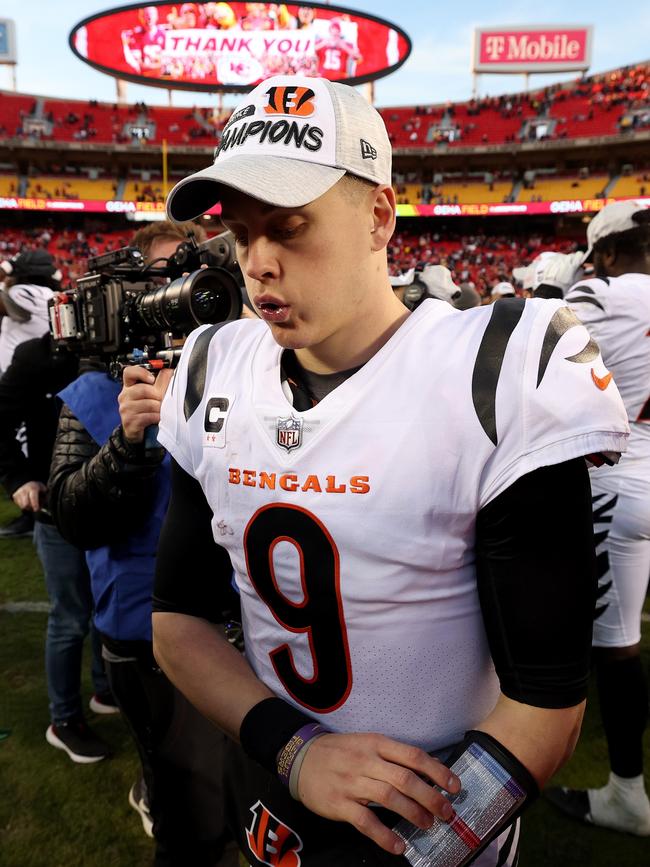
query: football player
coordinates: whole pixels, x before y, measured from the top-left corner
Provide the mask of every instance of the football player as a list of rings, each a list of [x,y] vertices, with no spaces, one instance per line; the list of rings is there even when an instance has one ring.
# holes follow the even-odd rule
[[[139,12],[139,17],[141,24],[130,30],[123,30],[121,35],[125,60],[138,73],[159,68],[161,63],[161,54],[165,47],[165,27],[160,25],[158,19],[158,9],[154,6],[148,6]]]
[[[600,789],[579,790],[551,789],[547,796],[567,813],[588,822],[644,836],[650,835],[650,803],[644,786],[642,741],[648,714],[648,688],[640,656],[641,616],[650,570],[650,212],[633,201],[621,201],[605,206],[588,225],[589,261],[593,261],[596,277],[579,281],[566,295],[567,303],[583,321],[599,345],[609,373],[603,378],[594,371],[594,383],[605,390],[613,374],[625,404],[631,428],[628,453],[617,467],[592,473],[593,508],[598,556],[599,597],[594,628],[594,657],[602,718],[608,745],[611,770],[608,783]]]
[[[320,75],[333,78],[342,76],[351,77],[355,74],[357,62],[362,58],[355,44],[345,38],[343,34],[341,22],[333,18],[328,29],[328,36],[323,39],[317,39],[315,51],[318,61]]]
[[[354,89],[322,79],[283,75],[267,80],[247,95],[227,124],[213,165],[178,183],[167,201],[172,219],[195,217],[220,201],[224,223],[234,232],[247,289],[260,320],[199,329],[191,336],[162,406],[159,439],[175,460],[172,501],[159,546],[154,622],[157,660],[197,707],[232,737],[228,770],[231,828],[252,865],[459,864],[512,865],[517,858],[518,814],[571,753],[580,728],[588,676],[595,587],[590,491],[585,455],[617,455],[624,449],[628,422],[616,387],[599,388],[608,374],[586,330],[562,302],[513,299],[462,313],[443,301],[428,298],[411,314],[390,289],[386,251],[396,223],[390,144],[381,116]],[[214,622],[220,592],[232,579],[215,565],[220,547],[229,553],[242,603],[246,657],[223,642]],[[548,545],[571,525],[571,545]]]

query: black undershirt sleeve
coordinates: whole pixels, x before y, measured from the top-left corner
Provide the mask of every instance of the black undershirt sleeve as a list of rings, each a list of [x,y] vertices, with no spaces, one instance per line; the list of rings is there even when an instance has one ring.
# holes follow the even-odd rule
[[[153,612],[171,612],[191,615],[216,623],[232,618],[238,619],[239,599],[232,586],[232,568],[227,550],[215,543],[211,527],[212,513],[199,483],[172,460],[172,490],[170,502],[159,540],[153,601]]]
[[[597,586],[590,483],[584,458],[580,458],[553,466],[541,468],[522,477],[478,512],[476,528],[477,574],[479,597],[491,653],[503,693],[516,701],[543,708],[562,708],[577,705],[585,698],[590,667],[591,641]]]

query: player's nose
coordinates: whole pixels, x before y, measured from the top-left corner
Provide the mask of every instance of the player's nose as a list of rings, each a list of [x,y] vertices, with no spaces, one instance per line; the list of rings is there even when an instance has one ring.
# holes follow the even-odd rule
[[[279,264],[275,250],[275,245],[267,238],[263,237],[253,238],[249,239],[249,243],[246,254],[245,271],[247,276],[251,279],[263,282],[279,277],[280,269]]]

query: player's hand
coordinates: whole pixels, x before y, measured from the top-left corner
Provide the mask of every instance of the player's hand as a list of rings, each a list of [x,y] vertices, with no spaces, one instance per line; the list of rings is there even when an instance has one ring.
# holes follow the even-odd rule
[[[143,441],[146,428],[159,423],[161,403],[173,374],[171,369],[165,368],[159,371],[157,376],[142,367],[136,366],[129,366],[124,369],[122,390],[118,396],[119,410],[124,436],[128,442],[139,443]]]
[[[327,734],[315,740],[306,753],[298,779],[298,791],[301,802],[312,811],[328,819],[348,822],[390,854],[403,854],[404,842],[377,818],[367,804],[379,805],[396,813],[418,827],[425,829],[431,826],[435,817],[447,821],[453,818],[455,812],[448,800],[421,777],[453,794],[460,790],[460,781],[446,766],[419,748],[403,744],[378,734]]]
[[[41,499],[45,494],[47,489],[43,483],[36,481],[29,481],[14,491],[12,498],[15,504],[22,510],[36,512],[40,510],[41,506]]]

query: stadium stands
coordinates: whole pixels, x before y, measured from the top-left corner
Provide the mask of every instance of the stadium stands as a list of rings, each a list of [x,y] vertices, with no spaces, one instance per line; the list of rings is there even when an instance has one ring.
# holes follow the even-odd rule
[[[517,200],[522,202],[539,201],[548,201],[569,198],[575,198],[584,199],[601,197],[609,182],[609,177],[605,175],[595,175],[584,178],[575,175],[563,176],[552,176],[546,177],[542,176],[536,176],[533,186],[528,189],[522,190]]]
[[[635,174],[634,176],[620,177],[611,188],[609,192],[610,196],[615,197],[627,197],[646,196],[650,194],[650,172],[639,175]]]
[[[555,249],[565,252],[573,251],[576,245],[572,241],[551,236],[547,237],[536,235],[521,237],[483,234],[479,235],[457,235],[445,231],[444,239],[430,230],[417,234],[412,231],[397,231],[392,239],[389,252],[391,272],[395,274],[421,264],[443,264],[450,268],[457,282],[473,281],[480,293],[487,296],[493,285],[500,280],[512,280],[512,268],[530,263],[540,249]],[[44,246],[52,253],[64,275],[64,285],[85,272],[87,258],[128,244],[133,231],[104,229],[90,232],[67,228],[61,230],[39,227],[28,230],[4,228],[1,233],[2,243],[1,256],[8,257],[28,246]]]
[[[504,181],[496,181],[490,184],[473,180],[464,181],[449,179],[438,185],[414,183],[398,184],[396,188],[398,204],[449,204],[498,203],[507,201],[512,192],[513,186],[512,180]]]
[[[117,186],[115,181],[111,179],[105,179],[92,180],[85,178],[72,178],[68,176],[50,176],[40,175],[29,178],[26,190],[26,197],[44,197],[50,199],[57,198],[107,201],[114,198]]]
[[[144,181],[129,180],[126,184],[124,190],[124,199],[128,201],[147,201],[160,202],[164,201],[164,195],[161,181],[143,182]]]
[[[15,175],[0,175],[0,196],[4,197],[17,195],[18,190],[18,177]]]
[[[557,250],[561,252],[571,252],[577,248],[573,241],[552,236],[544,237],[534,234],[524,240],[514,235],[455,235],[447,230],[443,238],[430,230],[417,234],[406,231],[397,231],[393,237],[389,249],[389,260],[392,273],[399,273],[422,264],[442,264],[449,268],[457,283],[471,281],[482,296],[487,297],[492,287],[498,282],[504,280],[512,281],[512,269],[530,263],[540,250]]]
[[[596,76],[551,86],[538,91],[431,106],[388,107],[381,109],[394,148],[427,148],[442,144],[450,147],[507,143],[520,141],[614,135],[634,126],[636,111],[648,108],[650,64],[645,63]],[[206,147],[215,142],[228,114],[214,120],[211,110],[139,105],[123,106],[63,99],[51,99],[0,91],[0,139],[16,137],[58,141],[90,141],[98,143],[150,143],[158,145],[165,139],[171,144]]]

